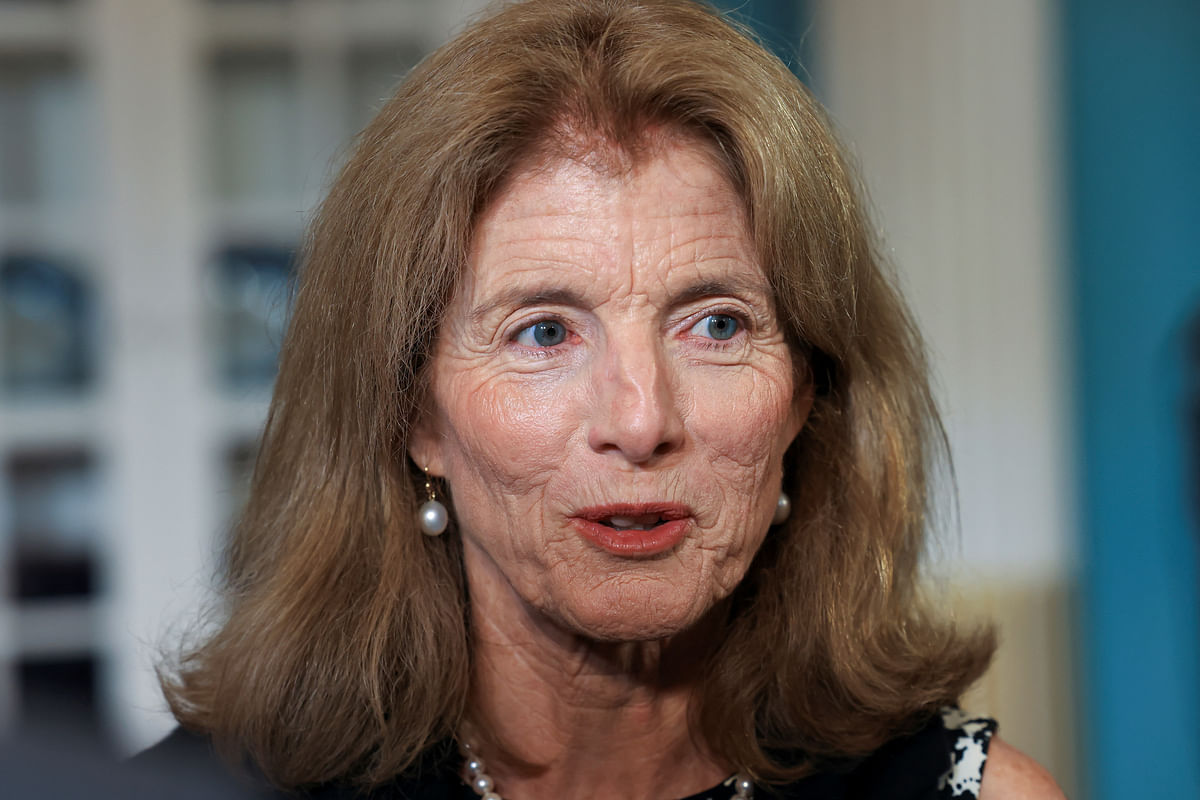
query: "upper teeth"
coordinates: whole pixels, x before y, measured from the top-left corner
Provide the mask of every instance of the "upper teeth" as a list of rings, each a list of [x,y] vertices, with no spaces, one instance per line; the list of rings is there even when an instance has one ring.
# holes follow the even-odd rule
[[[658,519],[648,522],[639,522],[633,518],[617,516],[609,517],[608,523],[613,527],[619,529],[632,529],[647,530],[657,525]]]

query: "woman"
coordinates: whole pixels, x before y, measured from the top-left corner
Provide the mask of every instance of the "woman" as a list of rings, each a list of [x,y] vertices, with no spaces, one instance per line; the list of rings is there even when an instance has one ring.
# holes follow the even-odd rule
[[[421,63],[367,130],[314,224],[249,505],[231,544],[224,620],[163,683],[177,718],[284,790],[301,787],[335,796],[365,787],[380,797],[471,797],[459,768],[485,798],[620,797],[900,797],[971,796],[983,781],[984,798],[1057,797],[1053,783],[1017,752],[989,739],[993,724],[942,714],[985,669],[993,646],[987,634],[961,635],[922,608],[915,582],[927,514],[927,480],[941,439],[916,334],[878,259],[852,177],[816,104],[785,67],[704,6],[681,0],[642,2],[537,0],[500,9]]]

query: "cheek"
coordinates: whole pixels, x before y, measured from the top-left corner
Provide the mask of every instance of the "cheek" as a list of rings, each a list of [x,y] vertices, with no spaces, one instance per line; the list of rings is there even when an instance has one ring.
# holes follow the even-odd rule
[[[778,371],[747,369],[736,375],[726,374],[718,384],[699,387],[694,400],[693,430],[709,474],[707,490],[719,514],[713,527],[711,545],[725,549],[725,558],[718,560],[716,580],[726,594],[739,581],[770,527],[781,484],[783,455],[798,430],[792,402],[793,383],[789,366]]]
[[[764,480],[766,473],[774,473],[784,451],[798,431],[792,407],[793,383],[788,369],[770,370],[746,368],[735,375],[724,374],[720,381],[706,381],[692,392],[692,426],[698,438],[716,459],[720,459],[733,473],[749,479]]]
[[[549,380],[530,380],[529,376],[489,375],[474,371],[461,373],[444,384],[439,392],[445,417],[443,430],[447,447],[447,477],[458,498],[470,487],[490,495],[492,501],[511,505],[548,482],[561,467],[568,449],[565,445],[578,426],[575,397],[569,386]]]

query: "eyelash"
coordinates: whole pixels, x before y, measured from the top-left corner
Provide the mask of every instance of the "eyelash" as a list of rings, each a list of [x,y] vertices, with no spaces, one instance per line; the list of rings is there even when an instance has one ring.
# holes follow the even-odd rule
[[[700,313],[692,316],[684,323],[685,330],[690,331],[695,325],[711,316],[728,316],[736,321],[738,329],[730,339],[722,340],[706,337],[695,337],[699,340],[698,346],[706,350],[717,351],[727,350],[737,345],[740,339],[744,337],[751,328],[750,321],[746,313],[741,309],[729,307],[716,307],[718,308],[707,309]]]
[[[563,345],[569,343],[572,338],[576,336],[572,328],[563,318],[552,315],[546,315],[523,321],[508,337],[509,344],[519,348],[532,357],[542,359],[555,357],[560,354]],[[545,347],[524,345],[518,342],[518,338],[526,331],[535,326],[544,323],[554,323],[562,326],[566,332],[566,339],[560,344]]]
[[[508,337],[509,344],[520,348],[534,358],[551,358],[557,356],[564,345],[577,336],[569,323],[561,317],[553,315],[547,315],[523,321]],[[707,350],[716,351],[727,350],[737,345],[739,339],[746,335],[752,327],[748,316],[742,309],[730,307],[714,307],[690,316],[680,324],[684,331],[689,331],[699,322],[711,316],[727,316],[735,320],[739,327],[734,336],[726,340],[719,340],[707,337],[693,337],[697,346]],[[544,323],[554,323],[562,326],[566,331],[566,341],[559,344],[543,347],[522,345],[517,341],[519,336],[532,327]]]

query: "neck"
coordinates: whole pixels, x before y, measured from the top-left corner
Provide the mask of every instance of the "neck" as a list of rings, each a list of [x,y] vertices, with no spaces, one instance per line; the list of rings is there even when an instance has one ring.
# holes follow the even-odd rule
[[[699,686],[711,621],[668,640],[612,643],[595,641],[567,630],[520,601],[507,585],[488,589],[472,585],[473,698],[466,738],[473,740],[504,800],[540,797],[577,798],[608,796],[654,799],[684,797],[717,784],[734,770],[717,762],[690,730],[689,715]]]

